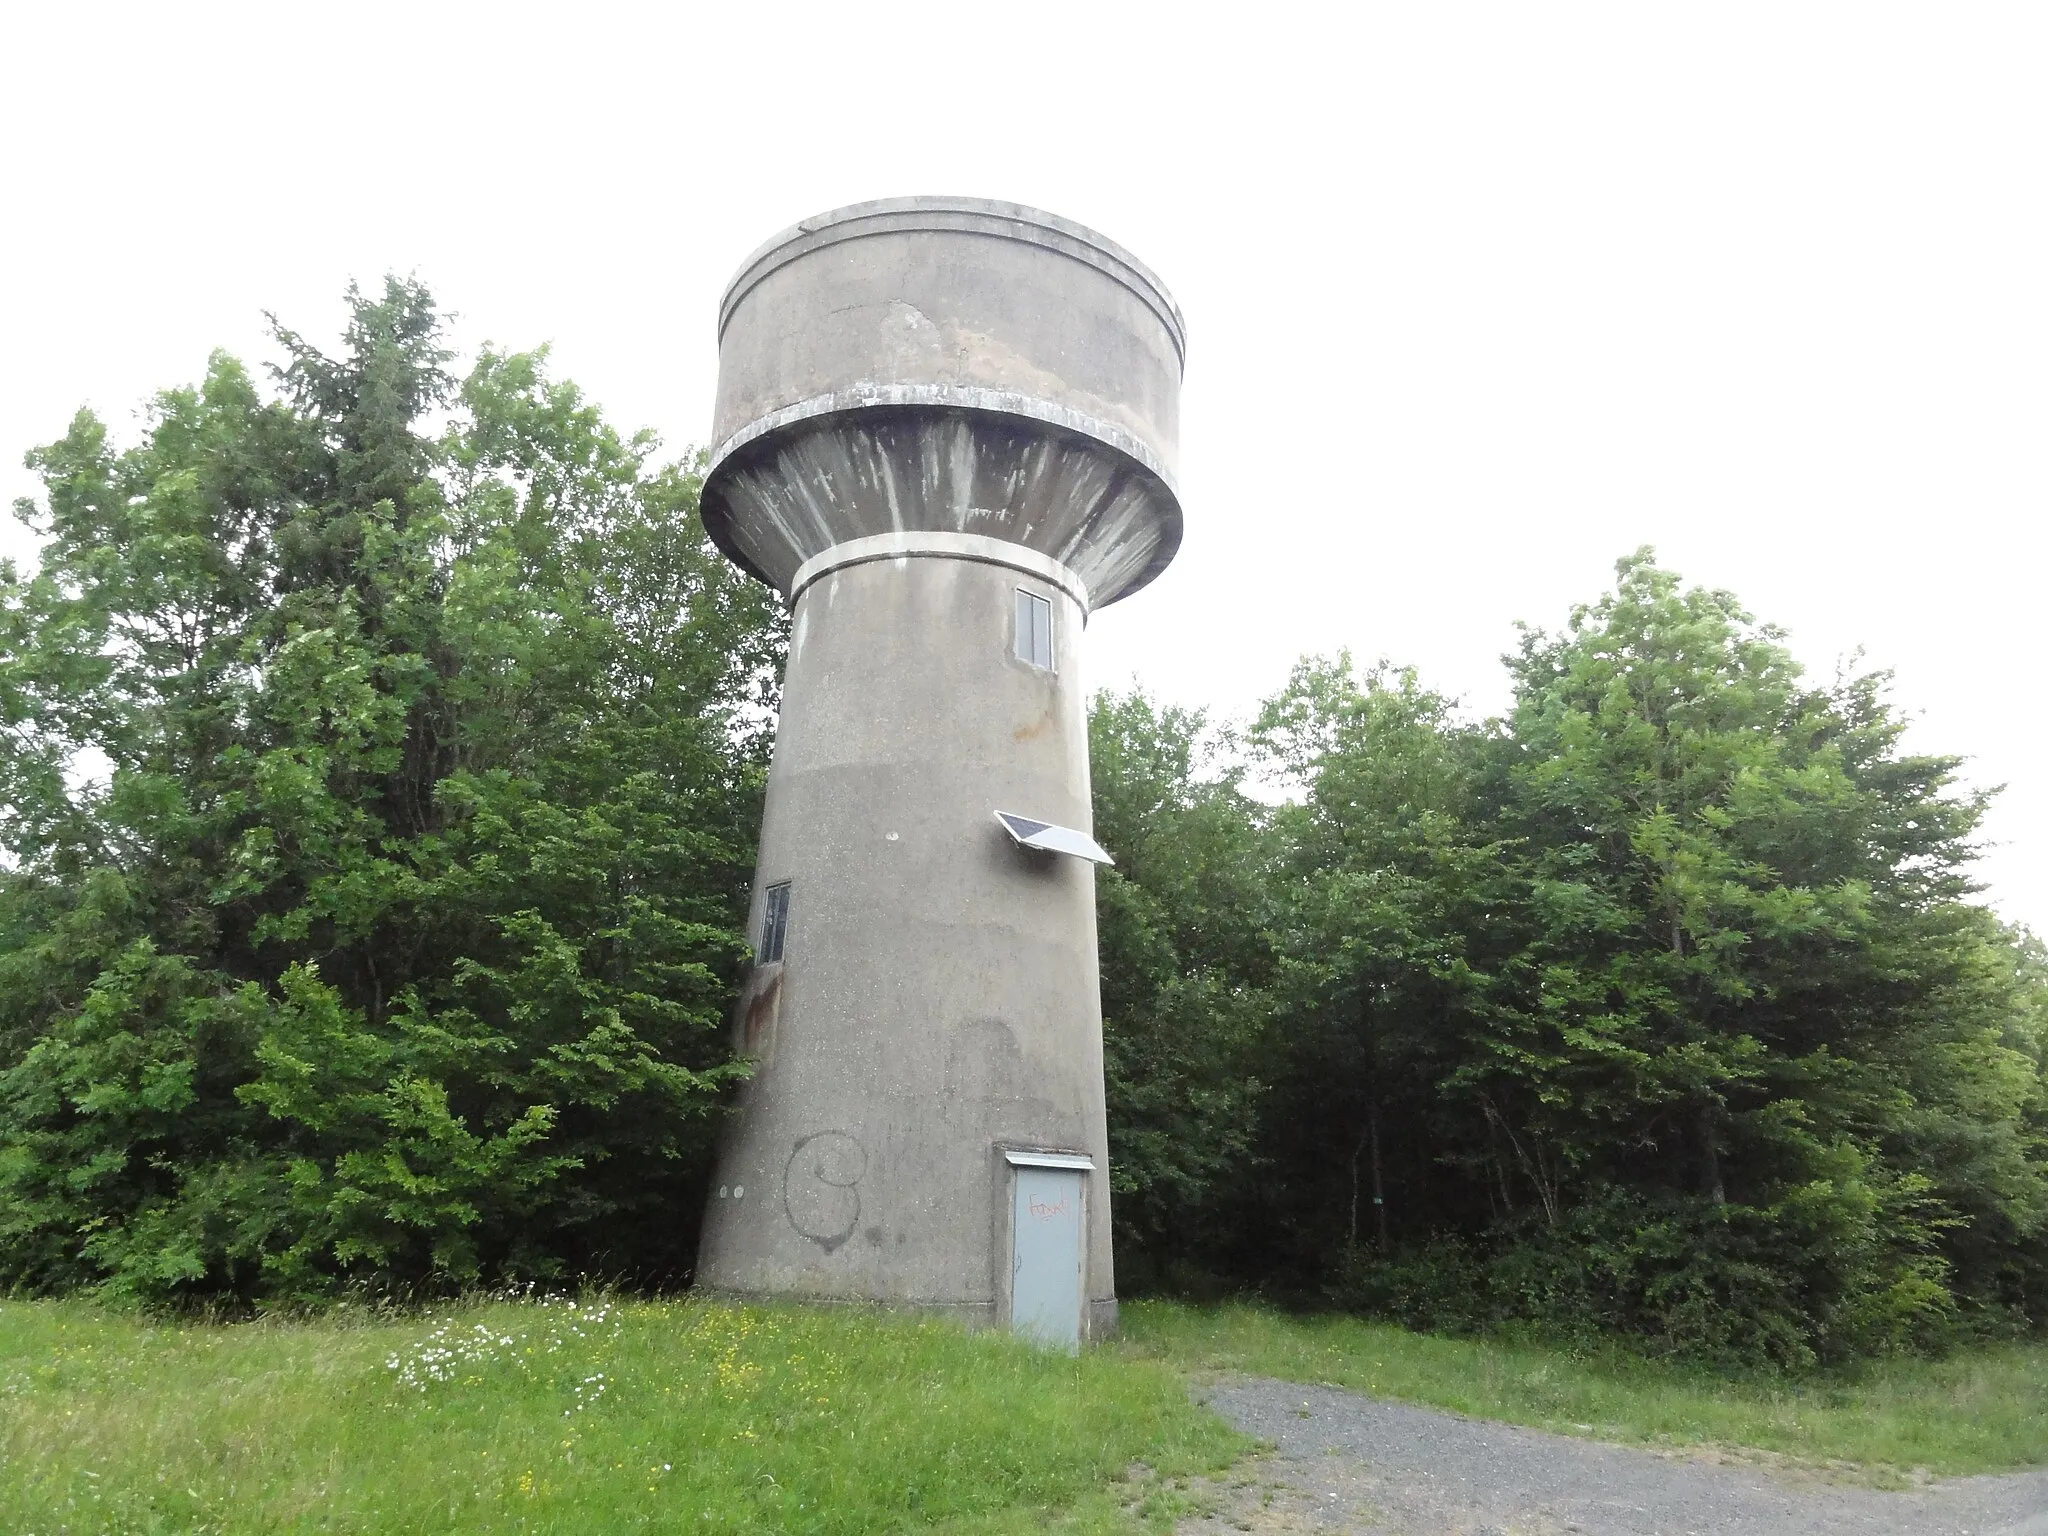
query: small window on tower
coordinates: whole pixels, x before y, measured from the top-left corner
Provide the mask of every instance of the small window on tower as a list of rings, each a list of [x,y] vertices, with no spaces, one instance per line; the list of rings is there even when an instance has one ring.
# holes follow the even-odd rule
[[[1052,605],[1049,599],[1020,588],[1017,592],[1016,621],[1016,655],[1031,665],[1049,670],[1053,669],[1052,628]]]
[[[764,964],[778,963],[782,960],[787,927],[789,901],[791,888],[790,882],[785,881],[768,886],[764,893],[764,905],[760,940],[757,950],[757,963]]]

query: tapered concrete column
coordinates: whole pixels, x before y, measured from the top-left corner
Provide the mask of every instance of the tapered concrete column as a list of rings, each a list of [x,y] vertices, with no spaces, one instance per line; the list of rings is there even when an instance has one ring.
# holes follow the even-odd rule
[[[722,307],[719,446],[704,492],[705,521],[724,549],[794,603],[792,643],[765,812],[751,928],[760,954],[737,1024],[756,1071],[726,1138],[700,1253],[699,1283],[741,1293],[866,1299],[942,1310],[974,1322],[1009,1322],[1013,1272],[1026,1274],[1018,1211],[1068,1219],[1064,1194],[1012,1201],[1020,1164],[1068,1181],[1080,1199],[1078,1333],[1099,1334],[1115,1321],[1092,863],[1021,846],[995,817],[999,810],[1087,833],[1091,820],[1081,648],[1089,611],[1156,576],[1178,545],[1180,512],[1171,487],[1181,343],[1179,318],[1158,282],[1115,246],[1063,221],[1008,205],[920,198],[841,211],[796,227],[749,260]]]

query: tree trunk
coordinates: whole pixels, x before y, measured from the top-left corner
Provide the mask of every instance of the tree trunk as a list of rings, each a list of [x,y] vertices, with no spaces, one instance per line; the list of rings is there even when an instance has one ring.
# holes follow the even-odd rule
[[[1726,1193],[1718,1156],[1716,1136],[1714,1106],[1710,1101],[1700,1104],[1697,1114],[1697,1134],[1701,1150],[1703,1182],[1705,1191],[1717,1206],[1726,1205]]]
[[[1355,1251],[1358,1245],[1358,1221],[1360,1192],[1359,1161],[1365,1149],[1370,1131],[1363,1131],[1355,1144],[1349,1160],[1350,1192],[1347,1251]]]
[[[1485,1119],[1488,1135],[1488,1166],[1493,1173],[1503,1207],[1510,1217],[1515,1209],[1507,1164],[1499,1149],[1498,1120],[1489,1103],[1485,1107]],[[1489,1186],[1489,1200],[1493,1195],[1493,1186]]]
[[[1351,1242],[1355,1248],[1357,1240],[1357,1207],[1359,1195],[1358,1159],[1368,1146],[1370,1150],[1372,1189],[1377,1250],[1384,1255],[1388,1244],[1379,1125],[1380,1091],[1376,1030],[1367,986],[1361,984],[1358,994],[1358,1025],[1366,1069],[1366,1122],[1352,1157],[1352,1189]]]
[[[1383,1256],[1387,1253],[1389,1245],[1387,1212],[1384,1197],[1379,1121],[1379,1107],[1376,1094],[1369,1111],[1369,1132],[1371,1143],[1372,1194],[1376,1221],[1378,1251]]]

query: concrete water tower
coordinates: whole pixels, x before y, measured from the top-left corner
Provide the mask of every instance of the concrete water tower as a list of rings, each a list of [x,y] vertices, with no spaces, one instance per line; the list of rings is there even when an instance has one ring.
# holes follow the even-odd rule
[[[931,1309],[1070,1345],[1115,1325],[1094,900],[1094,860],[1081,641],[1090,612],[1150,582],[1174,556],[1182,525],[1174,486],[1184,325],[1166,289],[1137,259],[1093,231],[1034,209],[975,199],[924,197],[866,203],[807,219],[755,251],[723,294],[713,458],[702,493],[703,521],[722,551],[793,605],[793,626],[750,921],[758,960],[741,1003],[741,1033],[757,1067],[724,1144],[700,1250],[699,1283],[728,1292],[874,1300]]]

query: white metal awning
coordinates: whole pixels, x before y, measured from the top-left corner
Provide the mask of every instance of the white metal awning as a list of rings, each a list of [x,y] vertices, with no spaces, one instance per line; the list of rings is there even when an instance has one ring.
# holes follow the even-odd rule
[[[1032,818],[998,810],[993,814],[1017,845],[1037,851],[1062,853],[1107,865],[1114,865],[1113,857],[1087,834]]]
[[[1087,1154],[1007,1148],[1003,1152],[1006,1160],[1012,1166],[1036,1167],[1092,1171],[1096,1168],[1093,1158]]]

